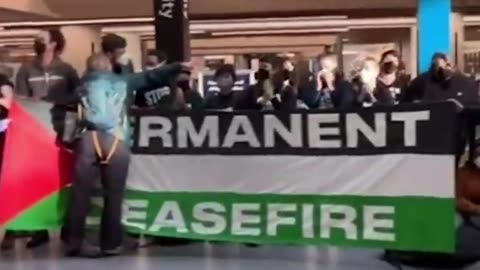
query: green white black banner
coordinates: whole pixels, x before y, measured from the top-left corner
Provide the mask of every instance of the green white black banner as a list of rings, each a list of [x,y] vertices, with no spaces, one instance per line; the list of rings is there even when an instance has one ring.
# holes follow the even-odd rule
[[[133,152],[124,207],[123,221],[128,231],[149,235],[267,244],[332,245],[337,246],[383,248],[403,250],[452,252],[455,248],[455,171],[454,160],[456,115],[453,103],[370,108],[358,111],[340,112],[265,113],[261,112],[207,113],[191,115],[162,114],[154,111],[132,111],[134,123]],[[18,185],[15,177],[2,182],[4,194],[18,194],[23,187],[25,196],[3,197],[4,210],[0,225],[15,230],[54,229],[61,226],[68,196],[66,184],[52,183],[40,195],[33,192],[40,188],[37,178]],[[99,222],[102,199],[98,197],[93,200],[93,210],[89,220],[90,225]],[[47,141],[54,145],[53,132]],[[50,182],[45,177],[41,185],[46,185]],[[36,118],[42,115],[34,112]]]
[[[264,113],[234,113],[194,115],[160,115],[154,112],[136,112],[134,154],[131,165],[124,219],[125,224],[129,230],[146,234],[229,241],[288,244],[322,244],[357,247],[377,247],[407,250],[450,251],[454,250],[454,176],[453,133],[455,122],[455,113],[451,104],[417,105],[393,108],[378,108],[355,112],[341,113],[335,112],[286,114]]]

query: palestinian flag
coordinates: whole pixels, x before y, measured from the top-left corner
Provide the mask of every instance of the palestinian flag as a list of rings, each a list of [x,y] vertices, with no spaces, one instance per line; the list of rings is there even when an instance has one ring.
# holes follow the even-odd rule
[[[22,101],[14,103],[9,113],[11,121],[6,136],[4,148],[0,182],[0,227],[17,230],[55,229],[62,225],[67,202],[67,195],[66,188],[71,180],[73,169],[73,158],[71,154],[58,147],[55,142],[55,135],[50,119],[50,104],[42,102]]]

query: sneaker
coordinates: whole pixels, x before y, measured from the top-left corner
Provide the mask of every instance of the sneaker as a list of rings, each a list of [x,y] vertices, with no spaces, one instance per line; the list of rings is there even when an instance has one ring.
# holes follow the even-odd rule
[[[68,257],[88,258],[93,259],[105,257],[104,253],[99,248],[91,245],[85,244],[84,243],[81,247],[71,248],[66,251],[65,255]]]
[[[0,250],[5,251],[12,250],[15,246],[15,236],[11,235],[5,235],[4,239],[2,241],[0,246]]]

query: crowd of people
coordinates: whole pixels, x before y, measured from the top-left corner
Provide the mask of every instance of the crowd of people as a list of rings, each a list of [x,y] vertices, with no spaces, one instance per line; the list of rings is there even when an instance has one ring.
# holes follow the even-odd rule
[[[352,80],[347,80],[338,66],[336,55],[327,54],[319,56],[320,71],[313,73],[300,67],[287,58],[276,65],[263,60],[255,74],[256,83],[241,91],[234,91],[237,73],[233,65],[223,64],[215,71],[214,80],[219,89],[202,95],[192,86],[191,67],[189,63],[170,63],[165,53],[154,51],[148,52],[143,73],[135,73],[131,62],[126,56],[127,43],[122,37],[112,34],[104,36],[102,42],[102,51],[88,58],[86,72],[82,76],[68,63],[61,59],[61,55],[66,45],[65,38],[58,29],[42,31],[35,41],[34,47],[37,56],[32,62],[24,64],[20,69],[13,84],[6,75],[0,75],[0,115],[6,117],[13,98],[37,100],[52,103],[51,118],[59,146],[71,150],[76,157],[70,205],[61,237],[67,244],[67,255],[85,257],[113,256],[121,253],[122,241],[121,207],[127,176],[129,160],[129,126],[127,113],[130,107],[145,108],[176,112],[252,110],[264,111],[268,110],[283,111],[336,109],[343,110],[374,106],[390,106],[401,103],[455,99],[462,103],[477,103],[478,92],[475,82],[455,69],[443,53],[433,55],[431,69],[411,81],[405,72],[400,55],[395,50],[385,52],[379,61],[375,58],[366,58]],[[102,218],[100,248],[88,245],[84,239],[90,192],[101,170],[105,201],[105,212]],[[11,249],[17,237],[30,237],[26,247],[34,248],[49,242],[48,231],[7,232],[1,246],[3,250]]]

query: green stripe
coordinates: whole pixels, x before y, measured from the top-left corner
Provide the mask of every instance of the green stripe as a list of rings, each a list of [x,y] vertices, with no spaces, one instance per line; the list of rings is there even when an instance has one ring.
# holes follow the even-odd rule
[[[455,244],[454,200],[422,197],[378,197],[291,195],[255,194],[249,195],[230,193],[157,193],[135,192],[130,191],[127,200],[148,202],[148,209],[136,209],[138,213],[146,212],[147,216],[146,220],[130,219],[127,212],[124,218],[128,221],[145,224],[147,229],[141,231],[131,226],[128,226],[131,231],[140,232],[147,234],[204,239],[279,244],[327,244],[348,247],[358,247],[387,248],[403,250],[434,251],[453,252]],[[314,206],[313,226],[315,233],[315,238],[305,238],[302,232],[302,212],[281,214],[283,216],[293,216],[298,223],[294,226],[280,226],[277,236],[270,236],[266,234],[266,229],[269,222],[267,216],[267,206],[275,203],[280,204],[293,204],[299,209],[305,204]],[[320,206],[325,204],[349,206],[354,209],[359,217],[354,221],[358,232],[358,240],[347,240],[342,229],[333,230],[331,236],[327,239],[320,237],[321,226],[320,221]],[[366,207],[381,206],[394,207],[396,214],[379,218],[393,218],[395,242],[364,239],[362,234],[367,226],[364,225],[363,215]],[[198,234],[192,226],[192,222],[197,222],[196,218],[193,214],[194,207],[203,202],[216,202],[222,205],[227,211],[220,216],[225,217],[227,225],[225,230],[221,233],[209,236]],[[261,233],[259,237],[233,235],[231,231],[232,221],[232,205],[241,203],[252,203],[260,205],[259,217],[261,221],[259,225],[253,225],[249,227],[260,228]],[[166,201],[177,202],[184,218],[188,232],[182,233],[170,228],[165,228],[159,231],[151,231],[153,222],[161,207]],[[205,223],[206,227],[213,224]]]
[[[439,252],[453,252],[455,247],[454,200],[423,197],[376,197],[342,196],[254,194],[249,195],[232,193],[191,193],[173,192],[169,193],[128,191],[125,205],[124,220],[128,231],[150,235],[210,240],[272,244],[317,245],[333,245],[343,247],[378,248]],[[56,229],[61,226],[68,194],[65,190],[49,197],[22,214],[7,227],[16,230]],[[332,229],[330,237],[321,237],[321,231],[325,229],[321,224],[321,206],[326,204],[343,206],[353,209],[357,216],[354,222],[356,240],[347,239],[344,229]],[[394,241],[374,240],[364,237],[365,230],[369,225],[365,224],[364,215],[367,207],[393,207],[394,215],[381,215],[376,218],[383,220],[392,220],[394,229],[377,229],[377,231],[396,236]],[[246,227],[260,230],[258,236],[243,236],[232,234],[232,222],[238,220],[238,216],[233,217],[232,208],[243,204],[251,204],[258,205],[260,210],[247,213],[258,217],[261,222]],[[221,231],[210,235],[202,234],[194,224],[210,228],[216,223],[197,220],[203,215],[194,215],[194,209],[202,203],[215,203],[225,209],[224,213],[209,211],[225,222],[225,228],[220,227]],[[178,205],[187,231],[178,231],[174,228],[155,228],[154,221],[167,203]],[[282,212],[280,216],[294,218],[296,225],[280,225],[276,235],[267,235],[267,228],[272,220],[268,221],[268,207],[274,204],[289,204],[297,208],[297,212]],[[313,209],[313,238],[304,235],[302,228],[304,224],[302,217],[303,205],[311,205]],[[101,211],[98,203],[102,201],[98,196],[93,204],[90,220],[98,223]],[[133,203],[140,203],[140,207],[127,207]],[[141,229],[132,225],[140,225],[145,228]],[[169,213],[167,219],[171,219],[173,213]],[[339,214],[334,218],[342,218],[343,215]],[[134,219],[131,214],[137,214]],[[177,221],[176,225],[182,224]]]
[[[64,189],[59,192],[57,192],[47,197],[23,212],[11,222],[7,225],[7,229],[14,230],[45,230],[43,229],[54,230],[59,228],[62,226],[68,199],[68,189]]]

